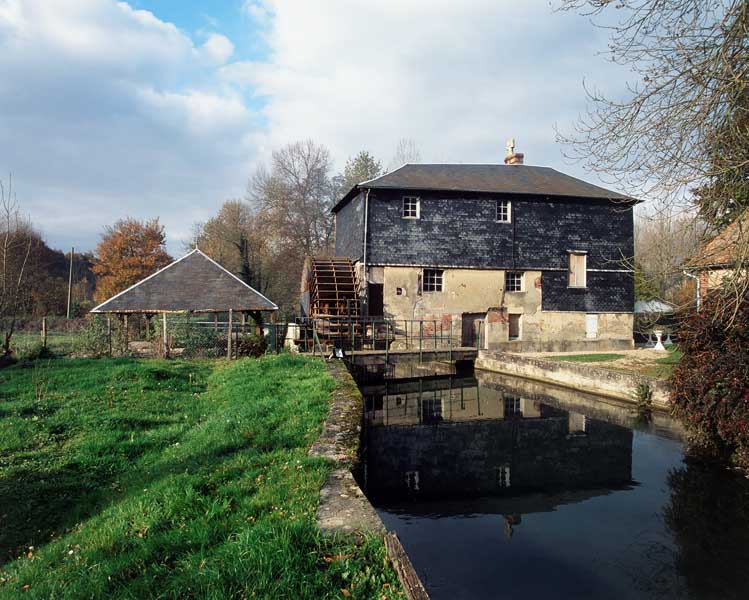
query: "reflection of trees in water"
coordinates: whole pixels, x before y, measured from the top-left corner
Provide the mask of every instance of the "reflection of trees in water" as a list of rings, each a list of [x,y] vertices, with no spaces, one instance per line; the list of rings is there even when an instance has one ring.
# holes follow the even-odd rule
[[[667,479],[671,492],[670,501],[664,509],[664,520],[678,547],[677,568],[686,581],[692,596],[699,598],[749,598],[749,582],[747,578],[747,566],[749,562],[749,482],[726,472],[707,468],[701,465],[691,464],[686,467],[672,470]]]

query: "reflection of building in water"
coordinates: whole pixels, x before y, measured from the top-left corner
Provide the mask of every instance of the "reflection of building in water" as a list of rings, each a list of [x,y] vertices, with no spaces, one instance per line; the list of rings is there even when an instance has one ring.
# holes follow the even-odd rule
[[[507,394],[495,389],[480,388],[475,377],[436,376],[404,379],[393,381],[385,380],[380,383],[360,386],[365,402],[365,413],[367,422],[372,425],[418,424],[443,421],[459,421],[485,419],[500,419],[512,417],[535,418],[540,416],[540,404],[535,401]]]
[[[556,408],[499,388],[478,386],[474,378],[439,376],[361,386],[366,402],[367,492],[373,496],[464,496],[532,490],[578,490],[625,485],[631,482],[632,433],[629,429]]]

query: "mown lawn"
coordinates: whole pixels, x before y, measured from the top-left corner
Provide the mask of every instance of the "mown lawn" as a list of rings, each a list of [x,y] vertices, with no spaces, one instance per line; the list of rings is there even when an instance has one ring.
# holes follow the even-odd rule
[[[0,598],[32,597],[40,598],[390,598],[399,595],[396,577],[386,562],[382,541],[372,538],[357,544],[322,539],[314,521],[320,488],[331,465],[307,456],[308,448],[319,432],[333,384],[321,363],[292,355],[231,362],[219,361],[55,360],[14,366],[0,371]]]
[[[677,346],[673,345],[671,346],[667,346],[668,354],[661,358],[656,359],[655,365],[645,370],[645,374],[650,376],[664,379],[668,379],[672,375],[673,371],[680,361],[682,357],[682,353]]]

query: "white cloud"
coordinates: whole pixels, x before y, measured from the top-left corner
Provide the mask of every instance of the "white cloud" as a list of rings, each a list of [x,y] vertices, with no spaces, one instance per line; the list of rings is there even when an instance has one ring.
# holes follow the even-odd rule
[[[265,0],[245,0],[242,5],[243,12],[253,19],[261,23],[267,23],[272,16],[272,12],[270,8],[270,3]]]
[[[127,215],[145,219],[159,215],[166,226],[172,252],[180,251],[180,238],[188,235],[191,223],[211,215],[225,198],[243,194],[253,150],[247,133],[257,128],[258,116],[246,107],[237,92],[218,78],[217,68],[231,56],[234,45],[225,37],[216,33],[197,47],[183,31],[148,12],[107,0],[0,0],[0,151],[0,174],[12,171],[23,206],[53,244],[92,248],[104,225]]]
[[[226,197],[242,196],[253,161],[284,143],[309,137],[327,145],[341,168],[347,157],[367,148],[387,164],[400,137],[414,138],[425,161],[498,162],[503,158],[505,140],[514,135],[529,164],[547,164],[581,176],[578,167],[566,167],[554,142],[554,123],[567,127],[584,108],[581,79],[620,89],[622,80],[595,53],[605,47],[606,32],[593,29],[584,18],[551,12],[546,0],[519,3],[508,0],[377,0],[246,0],[241,6],[254,46],[264,45],[266,59],[233,58],[238,51],[227,37],[214,31],[196,45],[184,31],[149,12],[109,0],[0,0],[0,173],[13,170],[20,197],[53,244],[92,247],[103,226],[126,214],[142,218],[162,216],[174,253],[194,220],[209,217]]]
[[[565,169],[554,141],[554,123],[568,124],[585,108],[581,83],[584,75],[605,84],[613,79],[604,71],[611,68],[595,52],[605,47],[605,32],[593,29],[586,20],[567,13],[553,13],[545,1],[519,2],[488,0],[443,1],[361,0],[335,0],[298,3],[292,0],[268,0],[269,10],[274,15],[266,33],[270,59],[264,63],[238,63],[221,70],[226,79],[243,83],[268,99],[265,114],[269,128],[257,141],[264,149],[298,138],[311,137],[330,146],[339,163],[364,147],[388,162],[400,137],[415,138],[424,161],[501,162],[506,139],[513,136],[531,164],[550,164]]]
[[[223,65],[230,58],[234,51],[234,46],[228,38],[219,34],[211,33],[208,38],[201,48],[202,52],[208,59],[212,63],[216,65]]]

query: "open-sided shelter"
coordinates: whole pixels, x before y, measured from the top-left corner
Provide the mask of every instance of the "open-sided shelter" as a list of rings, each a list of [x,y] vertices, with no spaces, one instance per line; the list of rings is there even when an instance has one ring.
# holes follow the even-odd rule
[[[217,263],[197,248],[189,253],[95,307],[91,312],[122,316],[137,314],[150,316],[173,313],[225,313],[251,316],[259,326],[263,322],[262,314],[277,312],[278,306],[266,297]]]

